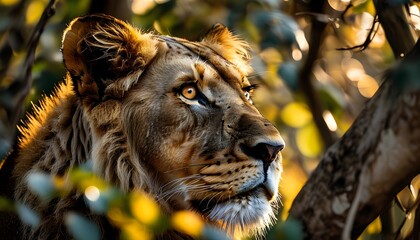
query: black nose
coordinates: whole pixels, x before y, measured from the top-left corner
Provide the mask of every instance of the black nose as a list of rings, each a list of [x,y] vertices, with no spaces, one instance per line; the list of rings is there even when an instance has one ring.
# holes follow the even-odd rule
[[[269,165],[276,159],[278,153],[284,148],[284,144],[278,144],[274,145],[269,143],[259,143],[254,146],[250,147],[245,144],[241,144],[240,147],[242,151],[243,152],[247,155],[255,159],[263,161],[264,165],[268,166]]]

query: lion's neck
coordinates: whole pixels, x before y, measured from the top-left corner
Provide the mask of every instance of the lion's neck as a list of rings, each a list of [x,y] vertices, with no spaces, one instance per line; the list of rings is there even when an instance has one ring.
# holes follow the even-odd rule
[[[29,117],[25,127],[20,128],[22,135],[20,145],[20,152],[16,163],[15,174],[20,175],[24,175],[29,171],[41,171],[53,174],[63,175],[71,167],[86,162],[90,157],[92,139],[91,134],[91,130],[82,107],[78,98],[73,92],[73,88],[70,82],[68,81],[60,85],[56,92],[55,96],[44,99],[39,108],[35,109],[35,113]]]

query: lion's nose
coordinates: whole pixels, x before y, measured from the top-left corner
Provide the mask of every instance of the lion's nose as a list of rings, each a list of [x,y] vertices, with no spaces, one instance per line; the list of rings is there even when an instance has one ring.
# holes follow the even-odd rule
[[[253,146],[248,146],[245,144],[241,144],[240,146],[242,151],[247,155],[255,159],[263,161],[264,165],[268,166],[269,165],[276,159],[277,155],[284,147],[285,146],[283,141],[279,141],[277,142],[261,142]]]

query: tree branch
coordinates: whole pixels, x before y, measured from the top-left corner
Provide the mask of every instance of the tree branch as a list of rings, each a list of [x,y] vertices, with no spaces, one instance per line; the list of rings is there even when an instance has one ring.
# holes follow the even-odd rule
[[[400,191],[420,172],[420,160],[416,157],[420,152],[420,147],[416,146],[420,139],[420,124],[417,120],[420,116],[420,72],[416,68],[420,62],[420,43],[418,43],[409,57],[389,74],[388,79],[369,102],[343,138],[325,153],[319,165],[296,198],[290,211],[290,216],[301,220],[307,238],[316,239],[346,239],[355,238],[360,235],[367,225],[376,218]],[[382,1],[376,0],[377,13],[388,40],[396,57],[402,57],[413,47],[416,38],[409,26],[404,11],[403,6],[390,8]]]
[[[417,36],[413,29],[411,28],[408,20],[408,16],[406,6],[402,4],[398,6],[391,6],[389,1],[379,0],[373,0],[379,20],[384,31],[387,39],[393,51],[395,58],[400,58],[404,57],[407,52],[413,47],[417,39]]]
[[[362,51],[366,49],[368,49],[367,48],[374,38],[377,32],[379,27],[378,20],[378,16],[376,15],[373,20],[371,28],[370,28],[366,38],[364,42],[362,44],[350,47],[339,48],[336,50],[351,50]]]
[[[32,86],[32,81],[31,72],[35,57],[36,48],[42,33],[50,17],[54,16],[55,10],[55,0],[50,0],[48,4],[44,10],[39,21],[36,26],[28,44],[28,49],[24,65],[23,73],[24,73],[23,77],[16,79],[16,83],[20,86],[16,93],[18,95],[15,107],[15,111],[16,113],[13,119],[13,127],[17,124],[23,112],[23,102],[30,90]]]
[[[49,19],[54,13],[55,5],[56,0],[50,0],[32,34],[27,46],[27,53],[24,64],[22,72],[23,74],[14,80],[14,82],[6,89],[1,89],[0,93],[3,97],[8,96],[13,99],[12,104],[6,104],[3,102],[4,107],[8,114],[8,122],[7,126],[15,127],[22,116],[24,105],[23,103],[30,90],[32,86],[32,81],[31,72],[35,57],[36,48],[38,44],[41,35],[43,31],[45,26]],[[11,135],[8,139],[1,139],[6,143],[12,147],[15,136],[15,129]],[[0,156],[0,159],[4,156]]]
[[[326,148],[330,146],[335,142],[337,138],[329,129],[323,117],[323,108],[321,102],[314,86],[312,82],[312,72],[313,66],[315,62],[318,58],[319,51],[321,46],[324,33],[327,23],[314,19],[312,23],[310,34],[309,46],[310,46],[307,57],[303,66],[299,74],[299,87],[304,96],[312,114],[316,125],[319,131],[324,143]],[[324,1],[315,3],[312,0],[307,7],[310,9],[310,13],[315,15],[323,13]],[[304,3],[298,3],[302,5]]]
[[[291,208],[290,215],[302,221],[307,237],[314,239],[336,239],[341,238],[343,233],[344,239],[355,238],[363,231],[368,224],[378,216],[381,211],[410,180],[420,172],[420,148],[417,144],[420,140],[420,84],[416,85],[408,79],[402,82],[399,71],[403,71],[410,76],[420,76],[420,71],[414,67],[420,63],[420,57],[417,53],[413,58],[406,61],[390,74],[390,79],[383,84],[377,94],[372,98],[343,138],[326,152],[317,168],[313,173],[307,183],[297,196]],[[416,44],[416,49],[420,52],[420,44]],[[404,68],[400,67],[404,64]]]

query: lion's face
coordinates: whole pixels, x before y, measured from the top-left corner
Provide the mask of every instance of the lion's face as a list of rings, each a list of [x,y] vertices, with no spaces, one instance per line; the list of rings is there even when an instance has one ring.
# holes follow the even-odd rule
[[[159,188],[156,194],[160,201],[169,202],[174,206],[181,208],[191,208],[203,214],[209,221],[221,223],[231,231],[238,231],[256,225],[268,225],[273,217],[273,207],[277,200],[278,185],[281,171],[281,157],[279,153],[284,145],[279,133],[258,111],[253,105],[250,94],[253,87],[243,75],[232,65],[226,62],[231,73],[231,79],[225,80],[216,69],[193,52],[177,42],[165,42],[157,58],[141,78],[138,85],[128,92],[125,122],[132,142],[144,162],[157,178]],[[142,122],[142,129],[128,127]]]
[[[278,201],[278,185],[282,169],[279,151],[283,149],[284,143],[275,127],[262,116],[252,103],[251,94],[253,87],[246,78],[249,67],[243,57],[243,44],[228,32],[226,28],[219,25],[210,31],[202,42],[191,42],[181,39],[159,36],[149,36],[153,51],[149,56],[141,52],[141,47],[135,52],[121,54],[117,57],[140,54],[132,65],[137,68],[126,72],[128,76],[109,84],[110,79],[102,80],[94,86],[106,85],[104,90],[97,90],[99,96],[104,95],[97,105],[106,105],[102,101],[119,97],[118,111],[121,118],[121,127],[127,138],[127,148],[132,160],[138,161],[142,167],[130,171],[142,170],[146,172],[141,174],[150,180],[143,185],[130,187],[144,189],[151,193],[162,205],[169,212],[182,209],[189,209],[199,212],[211,223],[221,226],[231,234],[253,233],[268,226],[274,217],[273,209]],[[91,39],[79,42],[78,46],[85,44],[95,48],[112,40],[109,35],[118,31],[109,30],[102,41],[100,33],[93,33]],[[81,96],[86,92],[82,85],[87,83],[83,75],[78,91]],[[113,21],[112,28],[127,27],[124,23]],[[76,76],[67,62],[66,66],[73,78],[80,77],[80,73]],[[97,142],[103,141],[105,134],[96,134]],[[97,75],[102,73],[83,68]],[[88,108],[94,108],[90,104],[85,102]],[[114,76],[121,77],[118,71]],[[117,62],[115,55],[111,60]],[[107,30],[101,26],[100,31]],[[140,56],[144,59],[138,63]],[[93,45],[90,41],[97,41]]]

